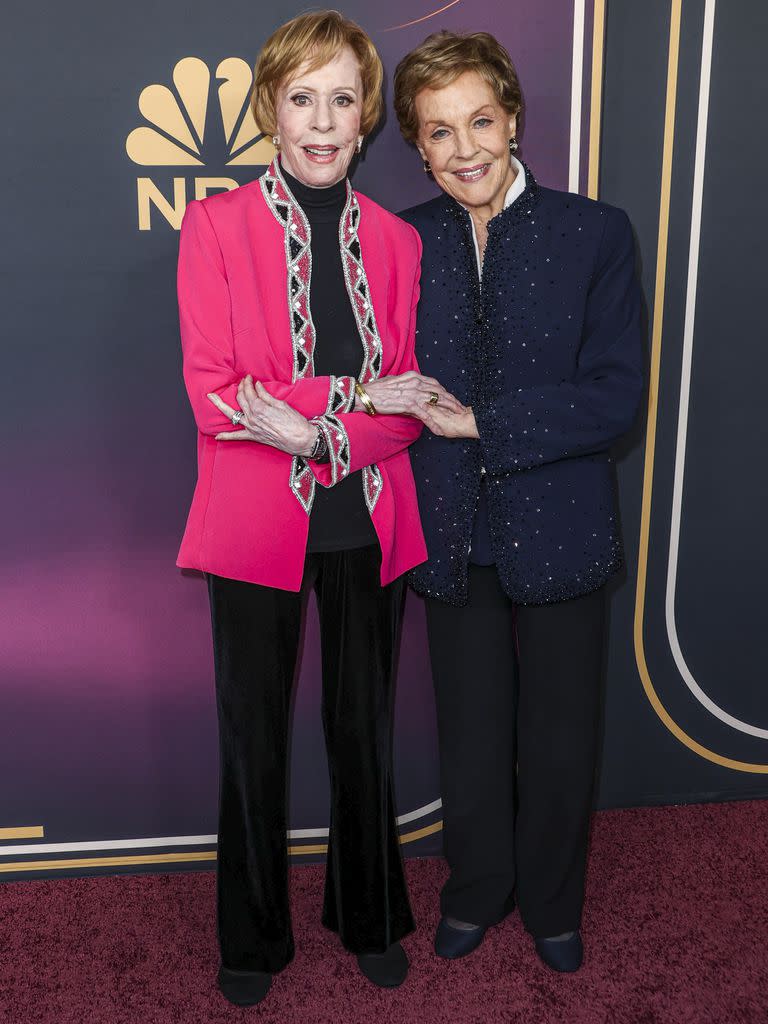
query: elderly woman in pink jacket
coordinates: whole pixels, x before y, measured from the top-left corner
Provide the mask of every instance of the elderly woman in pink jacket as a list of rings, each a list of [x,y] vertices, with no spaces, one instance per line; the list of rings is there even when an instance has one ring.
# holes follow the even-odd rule
[[[181,229],[178,284],[185,381],[198,428],[199,476],[177,564],[206,573],[212,615],[221,771],[217,887],[221,992],[238,1006],[258,1003],[294,954],[287,891],[286,781],[290,692],[298,656],[302,602],[311,588],[316,592],[321,626],[324,726],[329,762],[332,804],[323,918],[374,984],[393,987],[404,981],[409,963],[398,941],[413,929],[394,816],[390,764],[394,654],[403,603],[404,574],[426,558],[407,446],[420,434],[419,410],[455,402],[436,382],[419,375],[414,358],[415,311],[419,293],[420,240],[415,230],[350,187],[346,169],[380,116],[382,66],[371,40],[358,26],[332,11],[298,16],[275,32],[258,57],[253,100],[257,122],[273,135],[278,155],[260,180],[189,205]]]

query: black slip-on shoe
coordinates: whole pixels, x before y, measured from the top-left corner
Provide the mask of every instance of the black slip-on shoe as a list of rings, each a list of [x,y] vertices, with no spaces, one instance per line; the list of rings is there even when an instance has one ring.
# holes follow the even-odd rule
[[[362,974],[375,985],[384,988],[394,988],[400,986],[405,980],[408,974],[409,962],[406,954],[399,942],[391,945],[383,954],[362,954],[357,956],[357,963]]]
[[[244,1007],[255,1005],[263,1000],[271,987],[273,974],[265,972],[251,972],[231,970],[223,967],[219,968],[217,981],[219,989],[224,997],[231,1003],[237,1006]]]
[[[487,928],[483,926],[476,926],[471,929],[461,929],[451,926],[444,916],[440,921],[435,935],[434,948],[437,955],[446,959],[457,959],[468,955],[480,946],[485,936]]]
[[[549,967],[557,972],[566,973],[576,972],[581,966],[583,961],[583,945],[580,933],[577,929],[569,939],[563,940],[556,940],[545,938],[534,939],[536,951],[542,961]]]

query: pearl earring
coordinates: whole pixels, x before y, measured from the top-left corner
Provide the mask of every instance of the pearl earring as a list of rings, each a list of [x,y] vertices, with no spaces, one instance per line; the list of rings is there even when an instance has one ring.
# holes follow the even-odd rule
[[[279,146],[280,142],[279,135],[275,134],[272,138],[272,142],[274,147],[276,148]]]

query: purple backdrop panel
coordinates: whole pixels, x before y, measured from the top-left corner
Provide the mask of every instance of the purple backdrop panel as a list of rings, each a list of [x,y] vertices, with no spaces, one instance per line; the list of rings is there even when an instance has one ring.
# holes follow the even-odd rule
[[[204,176],[244,183],[260,173],[259,166],[228,166],[215,71],[228,56],[251,62],[269,32],[303,5],[284,5],[278,20],[243,2],[229,4],[225,15],[172,2],[152,11],[151,46],[145,31],[149,5],[134,5],[117,35],[100,5],[84,2],[52,14],[39,64],[49,79],[26,94],[7,127],[29,158],[6,221],[13,257],[1,257],[13,283],[5,313],[21,354],[10,365],[13,397],[3,411],[16,438],[3,454],[5,558],[0,590],[5,611],[0,624],[4,706],[0,735],[0,830],[42,826],[45,832],[0,838],[0,879],[35,870],[139,870],[199,863],[216,848],[217,748],[209,617],[203,580],[173,566],[194,482],[194,428],[181,383],[175,284],[177,227],[156,202],[144,224],[136,200],[150,186],[180,213]],[[492,31],[507,45],[519,69],[527,105],[522,152],[543,184],[564,188],[568,181],[573,5],[565,0],[482,1],[441,4],[396,0],[387,4],[345,3],[341,8],[370,30],[385,61],[389,83],[387,120],[356,170],[355,186],[395,212],[434,195],[437,189],[423,174],[417,153],[401,141],[391,107],[391,73],[402,55],[438,28]],[[396,705],[396,786],[406,853],[439,849],[439,790],[431,683],[421,602],[410,596],[403,633]],[[319,856],[328,818],[328,784],[319,714],[320,686],[317,619],[311,604],[296,695],[291,762],[291,844],[295,856]],[[126,154],[126,138],[145,122],[137,102],[148,84],[172,84],[174,66],[194,55],[210,70],[204,149],[197,164],[168,161],[141,166]],[[51,189],[49,152],[56,152],[56,189]],[[72,52],[93,54],[81,63],[63,59]],[[23,77],[25,48],[20,45],[17,74]],[[31,402],[46,415],[28,416]],[[46,123],[45,151],[38,130]]]

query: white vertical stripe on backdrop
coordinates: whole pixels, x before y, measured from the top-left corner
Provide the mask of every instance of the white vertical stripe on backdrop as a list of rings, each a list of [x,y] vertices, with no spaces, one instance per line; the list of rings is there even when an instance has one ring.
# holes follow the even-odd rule
[[[696,309],[704,179],[705,170],[711,71],[716,0],[706,0],[701,62],[691,221],[679,406],[665,609],[667,629],[671,650],[679,672],[690,691],[702,706],[721,721],[738,731],[762,738],[768,738],[768,730],[741,721],[720,708],[704,691],[694,677],[684,657],[679,640],[675,615],[676,591],[681,525],[681,515],[686,453]]]

